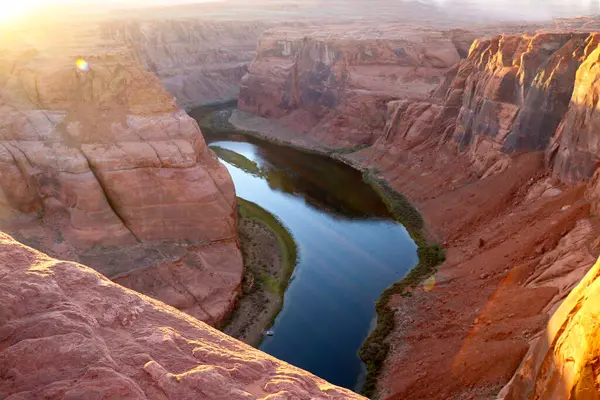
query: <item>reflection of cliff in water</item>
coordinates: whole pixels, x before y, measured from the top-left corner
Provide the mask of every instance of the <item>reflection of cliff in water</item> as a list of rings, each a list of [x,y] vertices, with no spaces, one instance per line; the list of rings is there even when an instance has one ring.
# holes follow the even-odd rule
[[[208,143],[224,140],[247,142],[255,144],[259,143],[258,152],[260,160],[256,160],[259,164],[262,175],[272,189],[291,194],[295,196],[304,198],[307,203],[318,209],[330,212],[340,217],[356,219],[363,218],[391,218],[385,205],[375,192],[363,181],[361,173],[339,162],[324,156],[307,153],[258,140],[246,135],[231,133],[208,134],[204,133]]]

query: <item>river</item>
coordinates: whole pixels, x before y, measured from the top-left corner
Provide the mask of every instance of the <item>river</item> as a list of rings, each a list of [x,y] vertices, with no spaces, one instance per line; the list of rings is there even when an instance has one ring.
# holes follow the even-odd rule
[[[384,289],[402,278],[418,261],[417,248],[404,227],[393,219],[382,201],[371,187],[363,181],[361,173],[342,163],[324,156],[311,154],[237,133],[206,135],[209,145],[228,149],[258,164],[262,174],[254,174],[225,162],[235,184],[237,195],[259,205],[279,218],[294,237],[297,244],[299,257],[290,283],[285,293],[283,307],[270,329],[274,331],[274,336],[264,338],[260,349],[276,357],[313,373],[336,385],[359,391],[364,380],[365,368],[357,353],[375,321],[375,303]]]

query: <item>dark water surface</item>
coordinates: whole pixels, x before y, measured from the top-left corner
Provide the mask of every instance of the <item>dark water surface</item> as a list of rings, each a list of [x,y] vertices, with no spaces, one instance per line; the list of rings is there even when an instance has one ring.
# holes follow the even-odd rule
[[[278,217],[297,241],[299,257],[292,279],[285,294],[284,305],[273,326],[274,336],[265,338],[260,349],[274,356],[313,373],[334,384],[359,391],[364,375],[364,365],[356,354],[368,334],[375,315],[374,304],[384,289],[402,278],[418,261],[416,246],[403,226],[393,220],[379,197],[362,179],[360,172],[326,157],[308,154],[291,148],[280,146],[239,134],[206,135],[208,144],[231,150],[257,163],[262,173],[251,173],[224,162],[233,178],[238,196],[256,203]]]

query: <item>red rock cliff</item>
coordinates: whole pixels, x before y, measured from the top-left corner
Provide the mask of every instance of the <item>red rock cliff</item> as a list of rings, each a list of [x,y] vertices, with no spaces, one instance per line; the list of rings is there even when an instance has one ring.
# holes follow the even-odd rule
[[[130,51],[114,42],[98,40],[96,26],[56,27],[55,35],[64,39],[59,43],[50,43],[46,31],[13,33],[1,56],[0,93],[0,199],[3,227],[24,241],[52,254],[74,260],[84,260],[106,275],[212,323],[221,320],[233,307],[244,269],[237,243],[235,190],[229,174],[206,145],[196,122],[176,106],[173,97],[164,91],[157,77],[144,70]],[[88,71],[75,68],[76,57],[83,57],[89,64]]]
[[[332,27],[328,30],[322,27],[316,32],[305,29],[294,31],[273,30],[264,34],[258,46],[258,53],[242,83],[239,99],[239,109],[270,118],[276,118],[288,125],[302,130],[322,142],[352,147],[373,143],[385,122],[385,104],[395,98],[425,99],[439,83],[447,70],[464,56],[473,37],[464,31],[437,32],[426,30],[400,31],[396,28],[368,30],[363,27],[348,33],[349,27]]]
[[[418,204],[435,232],[444,238],[448,250],[448,260],[428,283],[416,289],[410,299],[398,297],[389,302],[396,312],[396,331],[388,338],[392,348],[380,382],[380,393],[395,399],[495,395],[526,357],[507,398],[536,398],[535,393],[549,395],[577,387],[577,378],[585,386],[589,380],[582,352],[574,353],[576,369],[566,366],[561,333],[556,334],[553,319],[564,321],[565,310],[559,309],[545,332],[546,322],[591,267],[597,255],[598,220],[593,214],[596,192],[593,176],[599,154],[594,147],[594,83],[599,41],[595,34],[563,33],[544,33],[528,36],[502,36],[474,43],[467,59],[453,67],[429,102],[390,102],[389,117],[384,136],[370,149],[365,151],[367,162],[381,169],[384,175]],[[585,341],[593,343],[594,333],[583,324]],[[409,377],[403,372],[408,364],[417,368],[417,374]],[[574,333],[565,333],[565,340],[577,340]],[[567,313],[577,319],[577,311],[571,307]],[[582,392],[569,398],[582,398]]]

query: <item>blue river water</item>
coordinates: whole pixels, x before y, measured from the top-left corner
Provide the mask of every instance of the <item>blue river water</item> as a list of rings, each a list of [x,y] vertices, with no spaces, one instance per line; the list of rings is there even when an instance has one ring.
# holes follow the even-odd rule
[[[256,203],[278,217],[290,232],[297,243],[299,257],[292,279],[285,293],[283,308],[270,329],[274,331],[274,336],[264,338],[260,349],[274,356],[313,373],[334,384],[359,391],[364,378],[365,367],[356,353],[373,326],[376,315],[374,305],[384,289],[403,277],[418,262],[417,247],[403,226],[392,219],[384,204],[371,187],[363,181],[360,172],[330,158],[310,154],[238,134],[221,134],[207,139],[211,146],[219,146],[238,153],[255,162],[265,173],[263,177],[252,174],[225,162],[235,184],[237,196]]]

